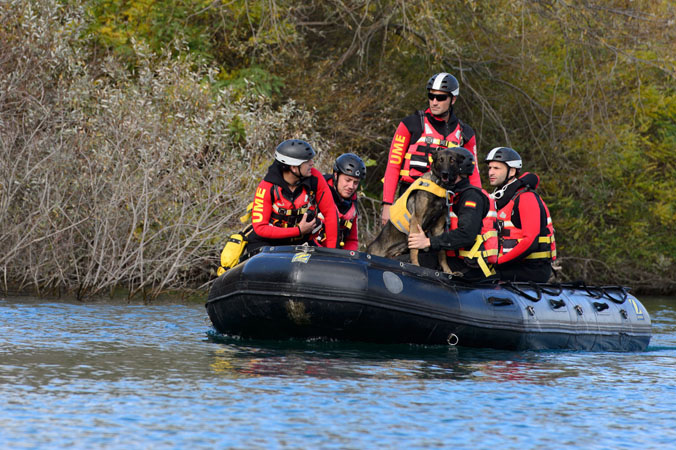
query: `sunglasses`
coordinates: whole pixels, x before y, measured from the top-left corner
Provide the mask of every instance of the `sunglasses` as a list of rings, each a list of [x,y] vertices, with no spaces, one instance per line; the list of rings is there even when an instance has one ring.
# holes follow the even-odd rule
[[[436,94],[428,93],[428,97],[430,101],[431,100],[435,99],[440,102],[442,102],[448,99],[450,95],[446,94]]]

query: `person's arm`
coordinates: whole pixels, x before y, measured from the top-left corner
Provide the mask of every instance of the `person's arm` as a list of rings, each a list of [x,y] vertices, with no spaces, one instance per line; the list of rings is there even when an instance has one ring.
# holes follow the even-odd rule
[[[501,264],[516,260],[526,253],[532,244],[538,237],[540,233],[540,207],[536,197],[532,192],[525,192],[519,196],[518,208],[517,213],[519,215],[523,237],[514,248],[503,256],[499,257],[498,264]]]
[[[321,173],[316,169],[312,168],[311,173],[317,180],[317,188],[316,199],[319,210],[324,217],[323,221],[326,237],[324,244],[327,248],[336,248],[338,244],[338,222],[337,209],[329,186]]]
[[[400,172],[403,164],[405,155],[410,144],[411,134],[405,123],[401,121],[394,135],[389,152],[384,178],[383,193],[382,199],[384,204],[391,205],[394,201],[400,176]]]
[[[456,214],[458,217],[458,225],[457,229],[444,232],[440,235],[430,237],[430,251],[437,251],[442,249],[447,250],[451,250],[463,248],[470,248],[473,246],[477,236],[481,231],[483,218],[488,208],[487,204],[488,200],[480,191],[473,189],[467,189],[461,196],[456,207]]]
[[[358,219],[356,216],[352,223],[352,227],[349,234],[346,239],[344,245],[343,249],[348,250],[352,250],[357,251],[359,250],[358,233]]]
[[[264,239],[285,239],[301,236],[301,229],[298,227],[291,227],[287,228],[279,227],[270,224],[270,218],[272,210],[272,197],[271,192],[273,185],[266,181],[261,181],[256,190],[253,205],[251,218],[254,231],[260,237]]]
[[[478,159],[478,153],[476,143],[476,137],[472,131],[471,137],[464,143],[463,147],[470,151],[473,155],[476,163],[474,171],[469,177],[469,181],[472,185],[480,188],[482,187],[479,168],[480,162]]]
[[[381,223],[383,226],[390,220],[390,208],[394,201],[400,177],[400,174],[411,139],[411,132],[402,120],[399,125],[393,138],[389,152],[387,164],[383,181],[383,193]]]

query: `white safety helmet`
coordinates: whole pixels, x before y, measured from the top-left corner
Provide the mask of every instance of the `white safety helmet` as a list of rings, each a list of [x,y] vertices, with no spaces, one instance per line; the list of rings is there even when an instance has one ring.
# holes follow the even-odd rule
[[[490,151],[485,159],[485,163],[486,162],[498,161],[504,163],[509,167],[517,169],[522,169],[522,160],[520,156],[516,151],[511,148],[507,147],[496,147]]]
[[[448,93],[455,97],[459,95],[459,84],[457,79],[452,75],[448,73],[442,72],[434,75],[428,80],[427,87],[428,92],[431,90],[436,90]]]

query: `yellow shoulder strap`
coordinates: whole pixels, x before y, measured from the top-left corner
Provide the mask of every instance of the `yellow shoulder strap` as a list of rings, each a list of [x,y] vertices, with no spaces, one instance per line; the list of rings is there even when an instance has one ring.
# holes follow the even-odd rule
[[[415,189],[427,191],[428,192],[439,197],[445,198],[447,191],[443,188],[437,184],[430,180],[422,178],[418,178],[409,188],[409,190]]]
[[[446,194],[446,190],[430,180],[419,178],[418,177],[405,192],[390,208],[390,220],[395,227],[400,231],[404,233],[409,233],[411,215],[407,208],[407,200],[411,193],[416,190],[423,190],[431,193],[434,195],[445,198]]]

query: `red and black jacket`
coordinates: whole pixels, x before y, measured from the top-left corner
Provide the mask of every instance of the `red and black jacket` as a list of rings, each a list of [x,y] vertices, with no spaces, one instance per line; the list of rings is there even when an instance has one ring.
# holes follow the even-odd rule
[[[526,172],[515,181],[507,187],[503,196],[497,200],[500,248],[498,258],[498,265],[524,260],[550,262],[556,259],[556,247],[553,225],[549,211],[545,203],[535,191],[539,183],[539,176]]]
[[[324,217],[323,221],[326,234],[326,247],[335,248],[337,244],[338,230],[338,220],[335,206],[330,188],[319,171],[312,167],[310,176],[301,180],[300,184],[292,191],[284,180],[282,174],[281,165],[276,160],[269,168],[267,173],[256,189],[251,215],[253,230],[249,237],[249,242],[254,243],[264,242],[269,245],[280,245],[299,244],[311,240],[311,234],[301,235],[300,229],[297,225],[306,211],[320,211]]]
[[[419,111],[403,119],[396,130],[390,149],[384,178],[383,199],[383,204],[392,204],[395,198],[397,188],[400,182],[410,183],[429,170],[430,153],[440,148],[446,148],[458,146],[464,147],[472,153],[477,161],[476,137],[472,128],[458,119],[451,108],[449,121],[440,120],[428,110]],[[474,172],[469,178],[470,184],[481,188],[481,183],[477,164]]]
[[[334,186],[333,175],[323,175],[333,194],[333,199],[337,209],[338,217],[338,247],[347,250],[351,250],[358,251],[359,247],[357,218],[358,220],[357,197],[356,192],[351,199],[343,199],[338,193]],[[316,240],[317,245],[324,246],[324,242],[326,238],[326,234],[323,228]]]
[[[452,208],[454,213],[457,217],[457,224],[455,229],[447,231],[438,236],[430,236],[430,251],[447,250],[451,250],[469,248],[474,244],[477,235],[480,234],[483,226],[483,220],[489,213],[491,209],[489,203],[490,199],[483,193],[481,189],[471,189],[468,179],[462,179],[452,190],[458,193],[454,196]]]
[[[470,184],[468,179],[463,179],[454,186],[450,209],[450,222],[447,231],[438,236],[430,236],[430,250],[437,251],[441,249],[445,250],[448,256],[461,259],[469,267],[479,267],[486,277],[493,273],[491,265],[496,262],[498,251],[498,236],[495,204],[486,191]]]

